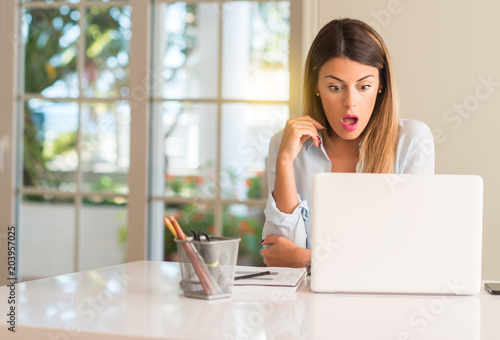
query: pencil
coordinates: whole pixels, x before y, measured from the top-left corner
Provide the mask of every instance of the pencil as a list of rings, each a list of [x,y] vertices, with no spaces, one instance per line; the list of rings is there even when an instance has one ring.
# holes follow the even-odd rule
[[[179,239],[178,235],[174,227],[168,218],[169,217],[165,217],[164,220],[166,227],[168,228],[175,238]]]
[[[182,240],[186,240],[186,237],[179,224],[176,219],[175,219],[173,215],[169,215],[171,216],[169,218],[172,223],[173,226],[179,237],[178,238]]]
[[[214,295],[217,293],[212,284],[207,274],[208,269],[203,268],[204,261],[192,243],[185,242],[181,243],[181,244],[187,255],[194,269],[207,296]],[[180,226],[176,219],[170,214],[170,219],[177,234],[182,241],[188,241]]]
[[[266,271],[262,272],[254,273],[243,275],[241,275],[234,278],[234,280],[237,280],[250,278],[267,275],[269,275],[272,273],[269,271]]]

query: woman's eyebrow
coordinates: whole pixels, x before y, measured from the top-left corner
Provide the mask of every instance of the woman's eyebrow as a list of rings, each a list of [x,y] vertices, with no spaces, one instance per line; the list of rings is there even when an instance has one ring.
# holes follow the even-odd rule
[[[327,78],[332,78],[341,82],[345,83],[345,81],[332,75],[328,75],[324,77]],[[359,82],[366,79],[366,78],[373,77],[375,76],[372,75],[367,75],[357,80],[356,82]]]

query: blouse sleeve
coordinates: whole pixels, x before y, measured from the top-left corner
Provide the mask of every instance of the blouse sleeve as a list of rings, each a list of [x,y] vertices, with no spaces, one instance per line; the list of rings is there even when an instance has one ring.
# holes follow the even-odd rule
[[[433,136],[431,131],[425,123],[420,122],[419,127],[415,130],[408,152],[408,156],[404,171],[405,174],[434,174],[435,168],[435,150]]]
[[[273,192],[275,181],[276,166],[277,154],[282,134],[277,134],[271,139],[267,161],[268,197],[267,204],[264,213],[266,218],[263,229],[262,236],[264,238],[272,234],[282,236],[294,242],[302,248],[306,247],[306,235],[305,220],[309,219],[310,211],[307,201],[302,199],[298,194],[299,204],[290,215],[280,211],[277,207],[273,196]]]

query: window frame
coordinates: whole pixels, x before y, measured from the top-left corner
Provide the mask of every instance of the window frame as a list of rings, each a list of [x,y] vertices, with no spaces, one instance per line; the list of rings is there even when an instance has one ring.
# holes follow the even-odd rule
[[[0,81],[0,101],[5,104],[1,119],[0,130],[0,140],[1,146],[0,155],[2,168],[0,168],[0,216],[2,217],[0,231],[0,254],[7,254],[8,246],[8,226],[16,226],[16,237],[18,232],[16,221],[16,166],[18,149],[17,144],[17,139],[19,135],[17,128],[18,119],[16,114],[19,103],[16,97],[18,90],[18,79],[16,70],[18,66],[18,45],[20,41],[18,31],[18,8],[16,0],[8,0],[0,2],[0,11],[3,15],[0,21],[0,46],[5,47],[0,50],[0,74],[2,74],[2,81]],[[0,272],[7,273],[8,265],[7,261],[0,261]],[[7,276],[3,274],[0,278],[0,286],[8,283]],[[16,253],[18,253],[19,242],[16,242]]]
[[[223,55],[223,18],[224,10],[222,4],[232,0],[190,0],[182,2],[192,3],[211,2],[218,2],[218,62],[217,95],[214,99],[202,98],[198,99],[186,98],[164,98],[153,93],[151,98],[153,110],[155,104],[168,102],[183,101],[194,103],[208,103],[215,104],[217,108],[216,144],[215,167],[215,183],[221,183],[221,152],[222,106],[227,103],[266,104],[276,104],[288,106],[291,118],[294,111],[296,116],[300,115],[302,87],[301,73],[292,70],[302,70],[302,17],[301,12],[303,5],[302,0],[288,0],[290,4],[290,26],[289,59],[290,81],[288,100],[261,100],[227,99],[222,97],[222,92],[223,67],[222,63]],[[184,204],[193,202],[193,198],[169,197],[162,195],[150,195],[150,237],[148,258],[154,260],[163,260],[163,248],[159,240],[164,240],[164,228],[160,228],[163,209],[158,208],[155,204]],[[212,198],[207,198],[203,201],[210,203],[214,210],[214,224],[215,234],[222,235],[223,210],[225,205],[238,204],[248,206],[261,206],[263,210],[267,201],[267,197],[245,200],[229,199],[221,197],[221,187],[217,185],[216,195]],[[154,4],[172,3],[176,1],[160,0],[154,0]],[[274,0],[261,0],[256,2],[269,2]]]
[[[82,222],[81,217],[84,198],[95,196],[103,198],[110,198],[119,197],[127,200],[127,211],[131,211],[129,199],[136,194],[131,195],[131,191],[127,194],[104,192],[83,191],[81,187],[83,182],[81,164],[81,160],[77,164],[75,174],[76,190],[69,192],[62,191],[55,189],[44,189],[33,187],[25,187],[22,182],[23,156],[23,129],[24,114],[23,104],[31,99],[39,99],[51,102],[73,102],[77,104],[79,109],[79,122],[77,132],[77,140],[82,142],[82,109],[85,104],[98,103],[116,103],[122,101],[128,102],[131,108],[137,104],[139,113],[143,105],[143,98],[131,96],[127,97],[118,96],[103,98],[85,96],[82,84],[82,76],[85,66],[85,49],[79,47],[76,69],[79,93],[78,97],[62,97],[50,98],[37,93],[24,93],[24,59],[25,53],[20,32],[20,23],[18,18],[15,28],[19,43],[14,53],[18,53],[19,64],[16,69],[17,73],[16,78],[19,84],[14,95],[17,99],[17,108],[13,111],[17,113],[17,143],[20,147],[17,151],[18,160],[16,169],[17,179],[15,179],[16,225],[20,225],[20,209],[23,195],[38,195],[51,194],[63,197],[71,197],[74,201],[73,205],[75,210],[74,219],[74,228],[75,238],[73,242],[73,272],[81,270],[82,262],[81,258],[82,238],[80,227]],[[142,44],[141,37],[148,36],[149,32],[148,21],[142,21],[141,17],[134,19],[134,9],[137,8],[138,16],[145,11],[150,12],[150,1],[133,0],[121,1],[111,0],[107,2],[93,2],[82,0],[78,3],[67,3],[63,1],[56,1],[52,3],[34,2],[27,3],[21,0],[10,0],[16,10],[16,19],[20,15],[23,8],[45,9],[58,8],[63,5],[80,10],[81,16],[77,21],[81,32],[77,41],[78,46],[85,46],[85,15],[86,9],[92,6],[107,7],[121,7],[127,5],[132,6],[131,20],[137,20],[139,24],[131,26],[132,36],[130,43],[130,53],[132,53],[133,44]],[[137,82],[133,82],[132,72],[140,69],[141,53],[133,53],[138,56],[129,62],[130,71],[129,80],[129,86],[142,87]],[[77,154],[81,156],[81,143],[77,142],[76,147]],[[17,270],[22,280],[22,270],[18,263]],[[134,244],[129,236],[127,244]],[[141,79],[142,73],[133,76]],[[138,51],[143,52],[140,45]],[[131,135],[135,129],[131,128]],[[133,167],[129,166],[129,177],[131,168]],[[135,181],[128,181],[129,185]],[[132,225],[128,220],[128,226]],[[129,232],[132,228],[126,228]],[[129,257],[127,247],[127,258]]]

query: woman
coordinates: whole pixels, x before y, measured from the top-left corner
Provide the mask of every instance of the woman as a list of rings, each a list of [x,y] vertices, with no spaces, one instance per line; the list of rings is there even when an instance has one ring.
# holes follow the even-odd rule
[[[394,78],[390,57],[382,38],[368,25],[358,20],[342,19],[331,21],[320,30],[309,51],[305,67],[304,92],[304,116],[288,120],[284,130],[271,137],[268,159],[268,182],[270,190],[265,210],[266,220],[264,227],[261,253],[267,266],[305,267],[309,265],[311,259],[310,238],[311,225],[310,214],[313,175],[319,172],[352,172],[408,174],[415,173],[434,174],[434,146],[432,134],[426,124],[412,120],[398,119]]]

